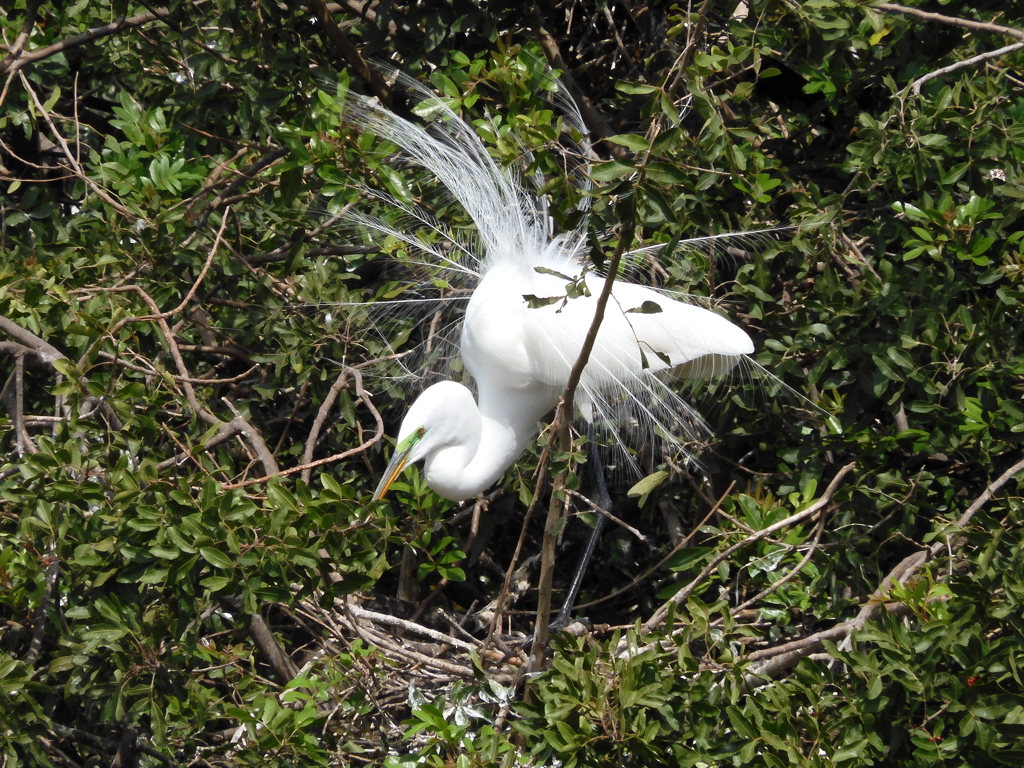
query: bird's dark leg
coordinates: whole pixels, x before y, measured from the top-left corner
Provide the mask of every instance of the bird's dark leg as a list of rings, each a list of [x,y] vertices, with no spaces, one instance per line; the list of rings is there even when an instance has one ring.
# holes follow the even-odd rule
[[[550,631],[557,631],[570,624],[570,615],[581,587],[586,570],[607,521],[606,515],[598,513],[595,524],[581,557],[571,585],[559,614],[549,626]],[[605,479],[604,466],[595,442],[593,426],[588,425],[588,483],[591,502],[601,509],[609,511],[612,503]]]

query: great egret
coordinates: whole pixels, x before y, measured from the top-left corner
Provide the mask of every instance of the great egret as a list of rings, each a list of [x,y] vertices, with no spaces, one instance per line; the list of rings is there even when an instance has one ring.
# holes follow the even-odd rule
[[[380,498],[409,464],[424,461],[426,483],[440,496],[455,501],[471,498],[495,483],[539,432],[539,421],[556,405],[592,321],[603,277],[584,271],[586,221],[571,231],[552,236],[543,203],[525,189],[517,175],[498,166],[472,128],[420,85],[406,81],[423,99],[420,112],[432,120],[429,131],[357,96],[350,96],[342,114],[345,120],[399,146],[412,161],[428,169],[466,210],[478,229],[475,245],[465,244],[423,212],[379,192],[374,194],[442,236],[454,249],[442,249],[408,231],[367,216],[354,216],[365,226],[403,241],[455,271],[480,277],[466,309],[461,335],[461,357],[476,386],[478,399],[462,384],[447,380],[426,388],[409,408],[399,431],[395,452],[372,498]],[[728,371],[754,347],[745,331],[709,309],[675,299],[649,287],[618,281],[577,392],[577,404],[586,419],[614,420],[610,400],[626,405],[648,428],[669,436],[682,430],[691,438],[703,430],[701,418],[667,385],[672,378],[713,376]]]

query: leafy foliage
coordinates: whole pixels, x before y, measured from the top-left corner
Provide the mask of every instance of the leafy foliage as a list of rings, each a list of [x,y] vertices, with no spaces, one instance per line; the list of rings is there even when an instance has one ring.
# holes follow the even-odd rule
[[[0,13],[5,49],[0,69],[0,363],[9,378],[0,395],[0,749],[3,765],[158,764],[619,765],[997,766],[1024,762],[1022,507],[1018,482],[1024,414],[1022,175],[1024,119],[1020,50],[957,68],[1020,34],[983,7],[943,4],[950,24],[852,2],[756,3],[695,13],[669,3],[555,3],[529,13],[513,3],[331,6],[350,51],[327,33],[320,5],[211,2],[154,7],[89,0],[68,4],[15,0]],[[602,262],[624,217],[637,221],[641,244],[667,244],[658,259],[630,264],[634,276],[707,298],[752,332],[759,362],[840,422],[841,434],[799,417],[770,382],[708,383],[703,399],[718,438],[702,452],[700,479],[652,455],[649,476],[630,500],[631,478],[616,489],[616,513],[649,534],[643,543],[624,530],[609,533],[585,589],[591,618],[616,628],[558,640],[549,670],[517,688],[506,652],[483,647],[484,629],[443,672],[425,672],[367,624],[385,594],[446,584],[453,611],[493,600],[517,546],[522,510],[547,491],[531,482],[539,451],[510,470],[477,536],[410,471],[385,504],[367,502],[383,464],[379,437],[392,428],[413,387],[392,352],[426,340],[431,326],[389,313],[388,302],[433,279],[400,242],[380,242],[333,217],[350,206],[388,217],[387,201],[366,188],[426,206],[451,228],[465,228],[467,216],[387,147],[337,120],[347,89],[375,90],[351,52],[387,59],[432,86],[473,123],[497,157],[540,173],[557,224],[575,222],[581,193],[559,150],[559,110],[543,99],[551,45],[558,46],[573,82],[596,108],[592,256]],[[679,243],[708,234],[775,231],[687,251]],[[524,551],[538,551],[536,521],[525,528]],[[851,461],[857,468],[836,488],[828,484]],[[561,560],[572,561],[573,524]]]

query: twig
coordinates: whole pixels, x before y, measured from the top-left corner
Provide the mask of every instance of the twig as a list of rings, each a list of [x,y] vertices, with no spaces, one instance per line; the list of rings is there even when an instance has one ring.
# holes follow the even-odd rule
[[[740,612],[758,603],[766,597],[772,594],[784,585],[796,577],[810,561],[818,546],[823,533],[826,515],[822,514],[819,518],[815,531],[813,540],[801,561],[784,576],[756,595],[732,609],[731,614],[735,618]],[[721,620],[717,620],[713,625],[721,624]]]
[[[94,182],[77,161],[65,139],[57,129],[50,116],[27,79],[23,73],[19,72],[19,76],[25,89],[39,113],[50,128],[52,133],[58,142],[75,175],[88,185],[98,196],[123,216],[132,221],[145,221],[140,215],[130,210],[116,200],[100,186]]]
[[[721,563],[740,549],[764,538],[779,530],[793,525],[817,514],[827,505],[843,480],[855,467],[855,463],[849,463],[839,470],[820,498],[805,509],[754,533],[720,553],[709,562],[693,580],[677,593],[651,616],[643,626],[645,632],[653,631],[665,618],[671,605],[678,605],[688,598],[711,572]]]
[[[1024,31],[1013,28],[986,22],[981,22],[924,11],[918,8],[909,7],[897,4],[885,3],[878,3],[870,8],[913,16],[926,20],[951,26],[955,26],[1009,36],[1024,42]]]
[[[927,82],[938,77],[966,68],[990,59],[997,58],[1007,54],[1024,48],[1024,39],[1022,41],[960,61],[950,65],[933,71],[914,81],[910,87],[910,91],[915,95],[919,94],[923,85]]]
[[[358,619],[362,619],[394,627],[426,637],[443,644],[447,644],[468,652],[474,652],[479,650],[478,646],[442,633],[414,622],[405,620],[392,616],[366,610],[356,605],[350,603],[349,608],[353,616]]]
[[[366,393],[361,389],[361,383],[357,383],[356,395],[359,400],[369,409],[375,420],[376,428],[374,435],[355,448],[324,458],[274,473],[278,476],[286,476],[299,472],[305,473],[316,467],[340,461],[363,452],[384,438],[384,429],[383,420]],[[231,490],[265,482],[270,479],[271,475],[237,483],[222,485],[222,490]]]
[[[597,505],[596,503],[578,491],[572,490],[566,491],[572,496],[577,498],[584,502],[591,510],[601,515],[610,521],[618,525],[631,534],[641,542],[646,543],[649,539],[638,530],[613,514]]]
[[[20,57],[25,46],[29,39],[36,20],[37,13],[41,0],[29,0],[26,5],[26,14],[20,31],[14,42],[8,50],[8,54],[0,64],[0,75],[5,74],[13,63]]]
[[[170,14],[169,9],[161,7],[147,13],[127,18],[99,27],[95,28],[32,52],[22,54],[9,64],[0,64],[0,75],[8,71],[13,73],[32,63],[84,44],[101,37],[111,35],[128,28],[137,27],[158,19],[166,19]]]
[[[318,411],[306,441],[306,445],[302,460],[303,465],[309,465],[312,461],[319,435],[330,411],[340,393],[347,386],[350,373],[356,381],[356,392],[362,392],[362,382],[361,373],[357,370],[346,367],[341,372],[324,399]],[[311,468],[307,467],[301,474],[302,481],[308,484],[311,474]]]
[[[286,148],[279,148],[265,155],[245,169],[239,172],[236,178],[212,200],[199,217],[196,226],[201,227],[205,225],[213,211],[223,205],[242,184],[253,179],[257,174],[277,161],[289,154],[290,150]],[[224,214],[225,221],[228,215],[227,209]]]

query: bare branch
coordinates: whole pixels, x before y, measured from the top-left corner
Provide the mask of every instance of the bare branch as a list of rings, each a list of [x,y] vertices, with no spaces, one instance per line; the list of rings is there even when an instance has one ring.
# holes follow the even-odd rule
[[[170,14],[169,9],[161,7],[150,12],[127,18],[98,27],[29,53],[23,53],[11,62],[0,63],[0,74],[7,72],[15,73],[27,65],[84,44],[101,37],[112,35],[124,29],[137,27],[158,19],[166,19]]]
[[[660,625],[667,615],[671,605],[678,605],[684,601],[722,561],[730,557],[741,548],[769,536],[775,532],[818,514],[829,502],[843,480],[855,467],[855,463],[848,463],[839,470],[820,498],[805,509],[754,533],[720,553],[707,564],[696,577],[653,614],[643,626],[644,631],[650,631]]]
[[[23,50],[29,39],[36,20],[37,13],[41,0],[29,0],[26,7],[26,13],[21,30],[13,43],[9,49],[8,54],[0,64],[0,75],[6,73],[14,62],[21,56]]]
[[[23,85],[40,115],[48,125],[53,135],[59,144],[74,174],[89,186],[95,194],[107,203],[124,217],[134,222],[145,220],[139,214],[130,210],[114,198],[99,185],[84,171],[72,152],[66,140],[56,127],[50,115],[40,100],[24,74],[19,72],[19,76]]]
[[[969,29],[989,32],[1011,37],[1024,42],[1024,31],[1014,28],[986,22],[982,22],[939,14],[897,4],[885,3],[877,3],[869,8],[912,16],[928,21]]]
[[[64,359],[65,355],[47,342],[6,317],[0,316],[0,329],[20,343],[37,356],[40,363],[49,364],[58,359]]]
[[[933,71],[914,81],[910,87],[911,92],[916,95],[920,93],[922,86],[929,81],[943,75],[967,68],[991,59],[999,58],[1005,55],[1024,48],[1024,40],[995,50],[980,54]]]

